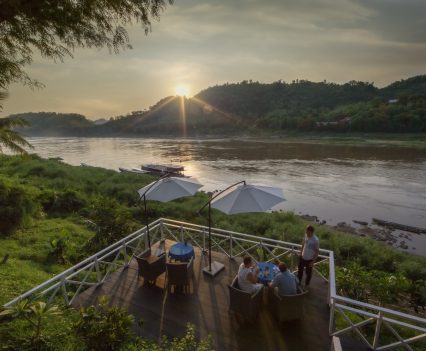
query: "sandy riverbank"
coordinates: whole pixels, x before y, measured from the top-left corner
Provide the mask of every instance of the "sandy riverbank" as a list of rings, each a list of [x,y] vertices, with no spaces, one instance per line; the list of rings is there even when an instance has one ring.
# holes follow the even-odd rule
[[[383,242],[388,245],[410,254],[426,257],[426,248],[418,245],[420,236],[426,234],[417,234],[401,230],[381,226],[361,221],[354,220],[352,223],[340,222],[335,225],[330,225],[320,219],[316,216],[310,215],[301,215],[302,218],[317,225],[323,226],[353,235],[364,237],[370,237],[375,240]]]

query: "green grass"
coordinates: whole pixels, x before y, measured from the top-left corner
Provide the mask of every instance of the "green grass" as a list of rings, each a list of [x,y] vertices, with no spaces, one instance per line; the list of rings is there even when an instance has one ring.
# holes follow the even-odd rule
[[[7,235],[0,233],[0,261],[7,253],[9,257],[6,263],[0,265],[0,306],[62,271],[93,253],[96,249],[91,243],[96,233],[88,227],[85,219],[95,220],[109,230],[115,231],[114,223],[125,224],[130,228],[144,226],[145,220],[136,190],[152,181],[154,177],[131,174],[119,174],[113,171],[91,167],[76,167],[33,156],[27,159],[0,155],[0,181],[9,186],[18,186],[25,192],[27,200],[33,202],[32,210],[14,233]],[[334,250],[338,279],[344,279],[347,287],[348,276],[354,277],[349,286],[359,287],[362,283],[368,290],[378,277],[385,282],[387,277],[402,276],[411,281],[426,282],[426,259],[412,256],[370,239],[339,232],[329,227],[314,225],[322,248]],[[224,229],[296,243],[300,244],[307,222],[292,212],[242,214],[229,216],[213,209],[213,226]],[[206,211],[200,217],[196,211],[209,199],[205,193],[200,192],[193,196],[176,200],[168,203],[149,202],[148,220],[153,221],[161,216],[207,226]],[[70,325],[77,315],[70,310],[66,310],[64,316],[48,322],[46,333],[52,337],[52,349],[76,349],[77,339],[71,335]],[[7,324],[0,324],[0,345],[18,338],[28,338],[29,332],[23,320]],[[49,241],[67,236],[68,240],[65,251],[66,264],[59,264],[50,253]],[[356,274],[345,274],[347,268],[364,270],[367,274],[362,282]],[[118,236],[110,235],[112,241],[130,233],[118,231]],[[401,306],[407,306],[408,292],[404,291]],[[386,285],[377,293],[387,293]],[[325,266],[322,271],[327,274]]]
[[[80,254],[81,248],[94,233],[88,230],[80,220],[73,218],[64,219],[60,218],[44,219],[34,221],[32,225],[27,228],[23,228],[11,236],[6,238],[0,238],[0,259],[8,254],[9,258],[5,264],[0,264],[0,278],[2,283],[0,289],[0,305],[4,304],[20,294],[26,291],[59,273],[75,263],[77,260],[81,259]],[[51,240],[65,235],[69,237],[70,241],[66,256],[68,262],[64,265],[59,265],[50,257],[48,245]]]
[[[0,259],[6,254],[11,255],[6,265],[0,265],[0,276],[3,282],[0,288],[0,304],[5,302],[63,270],[68,266],[92,254],[96,248],[90,246],[90,239],[96,234],[87,228],[82,218],[88,218],[106,222],[106,228],[110,228],[114,221],[122,219],[125,215],[131,229],[141,227],[146,223],[136,190],[152,181],[154,177],[131,174],[122,174],[101,168],[72,166],[51,160],[45,160],[35,156],[25,159],[0,155],[0,180],[6,178],[22,187],[34,201],[37,211],[11,236],[0,236]],[[426,259],[408,255],[369,238],[362,238],[339,232],[326,226],[316,226],[316,233],[320,237],[321,247],[335,251],[336,265],[343,267],[355,261],[366,269],[391,274],[402,273],[413,281],[426,279]],[[292,242],[300,243],[307,222],[291,212],[244,214],[228,216],[217,210],[213,210],[213,226],[219,228]],[[194,196],[180,199],[167,203],[149,201],[148,218],[150,222],[160,217],[165,217],[199,224],[207,225],[206,213],[201,216],[197,215],[197,211],[209,197],[201,192]],[[69,239],[66,252],[67,265],[58,265],[49,254],[48,244],[51,240],[66,235]],[[111,213],[100,218],[93,215],[100,204],[106,204],[104,212],[111,208]],[[119,237],[112,235],[110,240],[116,240],[130,233],[119,232]],[[69,200],[75,201],[75,207],[69,208]],[[54,205],[45,205],[53,201]]]

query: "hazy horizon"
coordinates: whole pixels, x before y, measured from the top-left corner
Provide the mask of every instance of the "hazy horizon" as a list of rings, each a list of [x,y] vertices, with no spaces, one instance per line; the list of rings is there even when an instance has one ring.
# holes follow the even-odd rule
[[[67,58],[64,63],[56,63],[37,57],[28,69],[30,76],[44,83],[45,89],[33,90],[17,84],[10,87],[10,97],[5,101],[1,117],[14,113],[47,111],[80,113],[91,119],[106,118],[148,108],[165,96],[175,95],[177,85],[186,85],[191,96],[210,86],[250,80],[268,83],[281,79],[287,82],[297,79],[343,83],[353,80],[373,82],[377,87],[383,87],[395,81],[426,73],[426,20],[423,15],[426,11],[426,2],[419,0],[396,1],[364,0],[306,0],[295,2],[284,0],[237,0],[230,3],[222,0],[213,2],[192,0],[184,1],[176,0],[175,5],[167,7],[159,22],[154,21],[152,31],[148,36],[136,25],[128,29],[133,50],[122,51],[119,55],[110,55],[107,50],[81,49],[75,51],[73,59]]]

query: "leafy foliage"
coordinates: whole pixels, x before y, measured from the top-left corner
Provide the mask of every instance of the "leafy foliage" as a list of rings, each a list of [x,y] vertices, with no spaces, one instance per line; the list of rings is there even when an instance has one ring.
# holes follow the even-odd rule
[[[35,210],[35,206],[32,197],[24,189],[24,188],[10,183],[0,178],[0,235],[5,235],[9,234],[19,227]]]
[[[48,340],[43,337],[43,328],[47,320],[62,313],[58,307],[54,305],[50,305],[42,301],[35,301],[31,302],[27,300],[22,300],[11,307],[5,308],[0,314],[0,318],[22,319],[30,324],[33,331],[33,335],[29,339],[21,340],[19,348],[23,350],[45,350],[48,344]]]
[[[24,163],[19,157],[0,156],[0,172],[18,187],[33,204],[35,209],[43,209],[44,216],[31,212],[33,223],[15,232],[0,242],[0,258],[7,253],[10,257],[6,264],[0,266],[0,276],[3,280],[0,295],[4,302],[63,269],[61,255],[65,260],[65,266],[74,263],[143,226],[145,221],[136,190],[153,180],[150,176],[130,174],[119,174],[113,171],[92,167],[75,167],[51,160],[44,160],[32,155]],[[325,226],[318,226],[316,231],[321,241],[321,247],[334,250],[337,269],[338,287],[345,295],[388,305],[399,304],[421,312],[426,300],[424,283],[426,279],[426,267],[424,258],[410,256],[367,238],[355,237],[335,231]],[[253,233],[267,237],[292,242],[300,242],[306,223],[292,212],[248,214],[229,216],[213,209],[214,226],[240,232]],[[197,215],[197,211],[207,199],[207,194],[198,193],[194,196],[165,203],[150,201],[148,216],[149,222],[161,216],[206,225],[206,219]],[[55,210],[54,203],[67,191],[73,192],[71,199],[76,198],[84,200],[77,207],[61,207],[62,211]],[[54,253],[55,260],[47,259],[49,252],[58,252],[58,257]],[[62,237],[67,245],[59,245]],[[265,253],[258,252],[259,257]]]
[[[290,131],[309,132],[336,132],[340,133],[355,132],[418,133],[426,132],[426,76],[418,76],[391,85],[382,89],[375,88],[371,83],[353,81],[343,84],[321,82],[317,83],[304,80],[287,83],[280,81],[268,84],[250,81],[211,87],[202,91],[191,99],[170,96],[163,99],[146,111],[136,111],[124,116],[111,117],[109,121],[101,125],[94,125],[79,115],[47,113],[31,113],[15,115],[31,122],[32,128],[18,130],[32,135],[111,136],[160,135],[160,136],[181,135],[232,134],[268,132],[281,133]],[[181,125],[183,109],[185,114],[185,126]]]
[[[12,129],[18,127],[23,127],[29,125],[26,121],[19,118],[12,119],[10,118],[0,118],[0,154],[2,151],[2,145],[7,148],[16,153],[21,154],[28,154],[24,147],[32,148],[31,144],[24,139],[19,133]]]
[[[64,264],[66,263],[65,252],[68,245],[69,239],[67,235],[65,230],[61,230],[61,236],[53,239],[48,242],[48,245],[49,255],[55,258],[55,261],[60,264]]]
[[[93,238],[88,242],[87,247],[92,251],[97,251],[112,244],[137,229],[138,226],[132,220],[132,215],[129,210],[119,205],[119,204],[116,200],[105,198],[96,199],[89,211],[89,216],[98,226],[97,231]]]
[[[20,120],[26,122],[25,128],[22,126],[17,125],[17,131],[24,135],[39,136],[64,136],[72,134],[73,135],[84,135],[90,132],[94,126],[93,122],[78,114],[70,113],[38,112],[40,113],[24,113],[16,115],[11,115],[8,117],[12,120]]]
[[[167,339],[166,337],[162,337],[160,343],[156,343],[152,341],[142,339],[138,339],[136,342],[125,347],[123,351],[213,351],[211,336],[199,342],[196,341],[195,333],[195,329],[192,324],[188,323],[186,333],[182,338],[175,338],[172,340]]]
[[[133,323],[133,316],[129,315],[126,310],[116,307],[108,307],[108,300],[105,296],[100,298],[98,305],[81,309],[80,313],[80,317],[74,325],[75,332],[79,339],[83,342],[84,346],[87,350],[100,351],[109,351],[118,350],[121,344],[129,340],[132,336],[131,327]]]
[[[39,82],[33,80],[26,74],[24,67],[32,62],[35,48],[43,57],[61,61],[67,56],[72,56],[72,51],[78,47],[106,47],[111,51],[117,52],[121,49],[130,48],[128,35],[123,26],[134,21],[139,22],[147,33],[150,29],[150,18],[157,18],[166,5],[166,1],[162,0],[145,1],[139,0],[128,0],[96,2],[89,0],[75,1],[59,0],[53,2],[47,0],[33,1],[25,1],[3,0],[1,4],[0,23],[0,83],[0,89],[6,90],[9,85],[14,82],[20,82],[33,86],[41,86]]]

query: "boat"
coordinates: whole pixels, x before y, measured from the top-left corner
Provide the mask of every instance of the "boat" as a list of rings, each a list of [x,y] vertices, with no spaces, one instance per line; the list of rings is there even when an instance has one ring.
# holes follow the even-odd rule
[[[142,170],[147,172],[148,173],[155,175],[163,176],[164,175],[169,175],[177,177],[184,177],[184,166],[182,166],[171,164],[145,164],[141,166]]]
[[[137,168],[133,168],[129,169],[130,168],[119,167],[119,171],[122,172],[126,172],[140,174],[147,174],[148,172],[142,170]]]
[[[119,172],[127,172],[139,174],[147,174],[159,176],[163,176],[168,175],[176,177],[188,177],[184,175],[183,170],[184,172],[184,167],[171,164],[146,164],[141,166],[141,168],[131,168],[119,167]]]

